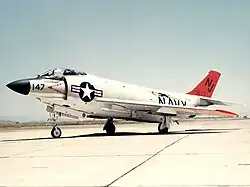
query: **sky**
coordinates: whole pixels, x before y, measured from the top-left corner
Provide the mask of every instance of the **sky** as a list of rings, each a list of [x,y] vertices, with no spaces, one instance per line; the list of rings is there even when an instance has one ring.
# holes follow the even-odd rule
[[[45,119],[47,115],[42,104],[33,98],[16,94],[4,86],[9,82],[18,79],[31,77],[48,69],[56,67],[72,68],[107,78],[154,88],[177,92],[186,92],[193,88],[210,69],[218,70],[223,74],[214,94],[214,98],[250,105],[250,24],[249,20],[250,14],[250,1],[246,0],[181,0],[100,0],[45,0],[41,1],[25,0],[0,0],[0,61],[1,65],[0,84],[0,117],[17,117],[25,119]],[[250,115],[250,109],[238,107],[233,109]]]

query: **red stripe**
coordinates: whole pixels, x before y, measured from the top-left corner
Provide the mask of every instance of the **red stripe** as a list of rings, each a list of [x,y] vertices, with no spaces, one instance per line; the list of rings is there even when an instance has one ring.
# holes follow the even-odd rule
[[[79,91],[81,90],[77,89],[72,88],[72,91],[74,91],[81,92]]]
[[[237,114],[229,111],[223,110],[218,110],[220,109],[216,110],[218,112],[229,115],[237,117],[240,115]]]

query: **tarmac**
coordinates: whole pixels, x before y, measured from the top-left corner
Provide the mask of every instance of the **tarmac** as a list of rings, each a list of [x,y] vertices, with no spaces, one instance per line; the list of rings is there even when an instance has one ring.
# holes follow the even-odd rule
[[[199,186],[212,185],[216,186],[223,185],[246,185],[250,186],[250,120],[206,120],[208,121],[187,122],[181,123],[179,126],[173,125],[169,134],[160,136],[157,132],[157,124],[138,123],[134,124],[125,124],[117,125],[117,134],[114,136],[107,136],[102,130],[101,126],[70,128],[62,128],[63,134],[61,139],[52,139],[50,136],[50,128],[34,129],[5,129],[0,131],[0,186],[105,186],[124,186],[128,187],[135,186]]]

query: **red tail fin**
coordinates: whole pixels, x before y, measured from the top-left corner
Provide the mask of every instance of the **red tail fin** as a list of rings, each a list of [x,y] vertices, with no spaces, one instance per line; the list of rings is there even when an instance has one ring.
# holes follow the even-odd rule
[[[211,70],[205,78],[191,91],[186,94],[201,96],[209,97],[211,98],[218,82],[221,75],[222,74],[216,71],[212,70]]]

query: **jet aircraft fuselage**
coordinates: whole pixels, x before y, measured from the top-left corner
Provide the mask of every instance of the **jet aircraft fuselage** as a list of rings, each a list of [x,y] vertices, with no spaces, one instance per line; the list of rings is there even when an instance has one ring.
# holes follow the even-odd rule
[[[48,106],[47,111],[54,114],[56,112],[63,115],[77,119],[82,117],[101,118],[115,118],[151,122],[157,122],[161,123],[164,117],[166,125],[166,116],[169,120],[192,117],[202,114],[208,114],[238,116],[230,112],[219,110],[211,110],[203,108],[212,105],[227,105],[226,103],[211,99],[211,97],[221,74],[215,71],[210,71],[208,75],[191,91],[187,93],[177,93],[161,90],[148,88],[140,86],[100,77],[83,72],[67,69],[60,69],[56,68],[42,74],[35,78],[18,80],[8,84],[7,87],[14,91],[24,95],[33,96]],[[165,128],[169,128],[168,123]]]

